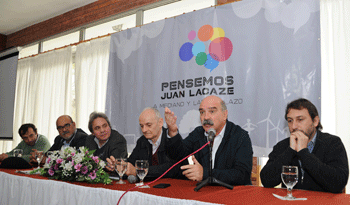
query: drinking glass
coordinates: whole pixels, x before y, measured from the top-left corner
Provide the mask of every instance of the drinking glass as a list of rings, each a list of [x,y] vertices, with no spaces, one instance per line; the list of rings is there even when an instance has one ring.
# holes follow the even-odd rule
[[[14,157],[22,157],[23,151],[22,149],[15,149],[13,153],[14,153]]]
[[[139,177],[141,182],[136,186],[142,186],[139,188],[150,188],[150,187],[146,185],[145,187],[143,181],[143,180],[145,176],[146,176],[148,172],[149,164],[147,160],[136,160],[135,165],[138,177]]]
[[[52,151],[47,151],[46,154],[46,156],[51,158],[53,156],[54,152]]]
[[[117,158],[115,164],[115,170],[118,174],[120,179],[119,180],[119,181],[115,183],[118,184],[125,184],[127,183],[123,181],[122,178],[125,173],[127,169],[127,159],[125,158]]]
[[[282,170],[281,177],[284,184],[286,185],[287,189],[287,196],[283,197],[288,200],[293,200],[297,198],[293,197],[292,192],[293,187],[297,184],[298,180],[298,167],[296,166],[282,166]]]
[[[40,167],[41,160],[43,159],[44,155],[43,151],[36,151],[35,153],[35,157],[38,163],[38,165],[37,169],[41,168]]]

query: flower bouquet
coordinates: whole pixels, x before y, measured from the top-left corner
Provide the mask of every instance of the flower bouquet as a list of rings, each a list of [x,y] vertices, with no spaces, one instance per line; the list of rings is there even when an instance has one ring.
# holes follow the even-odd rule
[[[46,176],[49,178],[54,179],[68,181],[82,181],[92,183],[99,183],[110,184],[112,181],[107,173],[103,169],[105,166],[105,161],[101,160],[96,156],[92,156],[95,150],[91,151],[84,147],[80,147],[77,151],[74,147],[67,147],[58,151],[54,151],[47,157],[46,162],[43,167],[39,169],[41,175]]]

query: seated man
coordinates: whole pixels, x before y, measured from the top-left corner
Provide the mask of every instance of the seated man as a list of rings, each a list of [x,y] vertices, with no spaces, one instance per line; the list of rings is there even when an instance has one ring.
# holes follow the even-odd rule
[[[61,115],[56,121],[56,126],[59,133],[59,135],[55,137],[54,143],[48,151],[54,151],[59,150],[63,147],[69,147],[67,146],[73,147],[77,149],[80,147],[85,145],[85,142],[87,135],[82,129],[76,128],[76,124],[75,123],[69,115]],[[34,156],[34,152],[31,152],[32,156],[30,158],[31,163],[37,163],[37,162]],[[45,156],[41,162],[41,163],[45,163],[46,158]]]
[[[63,147],[69,147],[67,146],[73,147],[77,149],[80,147],[85,145],[85,142],[87,135],[82,129],[78,128],[76,128],[76,124],[75,123],[69,115],[62,115],[57,119],[56,124],[57,129],[59,133],[59,135],[55,138],[53,146],[48,150],[51,151],[59,150]]]
[[[213,165],[213,169],[212,176],[218,180],[227,184],[234,185],[242,185],[251,184],[252,158],[253,153],[251,141],[247,132],[237,125],[227,120],[228,112],[224,101],[216,96],[209,96],[202,100],[199,109],[202,126],[197,127],[184,140],[177,131],[176,116],[167,108],[165,108],[165,119],[168,126],[169,143],[167,143],[167,148],[169,156],[176,160],[181,159],[195,151],[208,142],[207,133],[210,128],[215,129],[216,133],[213,143],[212,161]],[[207,146],[193,156],[194,165],[189,165],[181,166],[184,175],[190,180],[199,181],[205,180],[208,176],[209,161],[209,148]]]
[[[143,110],[139,117],[139,121],[140,125],[143,135],[137,141],[137,143],[133,151],[128,159],[128,165],[126,175],[132,175],[136,176],[135,161],[138,160],[148,160],[149,164],[149,168],[148,173],[146,177],[155,178],[159,177],[173,165],[177,162],[170,159],[167,155],[165,147],[165,144],[167,140],[167,130],[163,126],[163,119],[157,109],[148,107]],[[172,178],[177,178],[180,173],[179,166],[175,167],[166,174],[165,177]],[[115,161],[114,157],[111,157],[111,159],[107,159],[108,163],[107,169],[113,172],[112,168]]]
[[[24,124],[20,127],[18,132],[21,137],[23,141],[22,141],[11,151],[7,153],[4,153],[0,155],[0,161],[2,161],[10,156],[13,156],[13,151],[16,149],[22,149],[23,153],[22,158],[26,160],[28,163],[30,160],[30,154],[32,150],[33,149],[45,152],[50,148],[50,144],[47,138],[44,136],[37,133],[37,129],[34,124],[28,123],[29,124]]]
[[[339,193],[341,192],[347,183],[349,174],[347,154],[343,144],[340,138],[336,136],[321,132],[322,127],[316,107],[308,100],[302,98],[294,101],[288,104],[285,113],[285,118],[288,123],[290,133],[290,137],[279,142],[273,147],[273,151],[269,155],[269,159],[267,163],[263,168],[260,174],[262,183],[266,187],[274,187],[281,183],[281,171],[283,165],[287,165],[298,166],[299,174],[298,182],[294,188],[301,189]]]
[[[124,137],[120,133],[115,130],[111,129],[110,123],[108,117],[103,113],[94,112],[90,114],[88,127],[92,134],[87,137],[85,145],[89,150],[95,150],[94,155],[105,161],[107,157],[113,156],[115,158],[123,157],[126,158],[127,156],[127,152],[126,141]]]

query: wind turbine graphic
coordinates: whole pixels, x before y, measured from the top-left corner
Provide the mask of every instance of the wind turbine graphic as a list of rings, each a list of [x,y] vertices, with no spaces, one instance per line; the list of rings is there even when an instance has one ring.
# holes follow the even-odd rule
[[[288,135],[289,133],[289,127],[288,126],[286,127],[282,130],[282,132],[285,136],[286,138],[290,136]]]
[[[270,119],[270,118],[272,107],[270,107],[270,110],[268,114],[267,118],[257,123],[258,124],[263,123],[261,122],[266,122],[266,148],[269,148],[269,127],[270,123],[273,127],[275,127],[273,123]]]
[[[279,120],[276,126],[272,129],[270,131],[276,130],[276,144],[279,140],[278,139],[278,134],[279,132],[283,134],[285,132],[279,128],[280,120]]]

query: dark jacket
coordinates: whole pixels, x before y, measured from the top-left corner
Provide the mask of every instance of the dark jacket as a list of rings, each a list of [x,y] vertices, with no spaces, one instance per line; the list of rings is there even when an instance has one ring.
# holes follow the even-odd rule
[[[276,186],[282,182],[281,177],[282,165],[289,165],[298,166],[299,174],[298,182],[294,188],[301,189],[330,192],[337,193],[341,193],[347,183],[349,174],[347,154],[343,144],[339,137],[318,131],[317,134],[315,145],[311,154],[306,147],[298,152],[290,148],[290,138],[286,138],[278,143],[273,147],[273,151],[269,155],[269,159],[267,163],[263,168],[260,174],[262,183],[266,187],[272,187]],[[301,168],[298,159],[300,159],[304,172],[304,179],[301,181]]]
[[[94,140],[95,136],[93,135],[89,135],[86,140],[85,145],[89,150],[96,150],[94,154],[95,156],[99,156],[99,158],[105,161],[105,160],[111,156],[113,156],[116,158],[124,157],[125,159],[127,156],[127,152],[126,141],[124,137],[118,132],[117,131],[112,129],[111,134],[109,138],[107,143],[100,149],[99,150],[98,146]]]
[[[82,129],[78,128],[76,133],[70,144],[70,146],[76,148],[74,149],[78,149],[80,147],[85,145],[85,142],[87,135]],[[54,143],[48,151],[51,151],[60,150],[63,145],[63,142],[66,140],[59,135],[55,137]]]
[[[213,177],[225,183],[233,185],[244,185],[251,184],[252,158],[253,154],[251,141],[247,132],[237,125],[229,121],[226,121],[226,127],[222,141],[216,153],[215,162],[212,173]],[[204,130],[202,126],[199,126],[184,139],[178,134],[170,139],[167,147],[169,155],[173,159],[177,160],[181,159],[195,151],[207,143],[207,138],[204,134]],[[209,149],[208,145],[194,155],[203,168],[203,180],[208,177],[209,159]]]
[[[137,143],[133,151],[127,161],[131,163],[135,166],[135,161],[138,160],[148,160],[150,165],[148,173],[146,177],[149,178],[156,178],[160,176],[174,164],[177,162],[171,159],[167,156],[166,149],[165,145],[167,140],[167,129],[163,128],[162,129],[162,133],[160,146],[159,146],[157,155],[158,157],[158,164],[160,165],[152,165],[152,143],[151,145],[144,135],[140,137],[137,141]],[[168,172],[164,177],[173,178],[177,178],[181,176],[181,173],[179,168],[182,164],[179,164]]]

